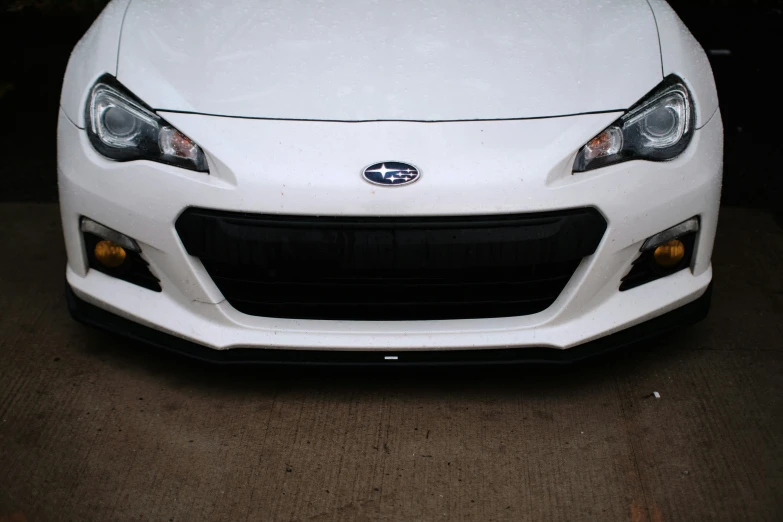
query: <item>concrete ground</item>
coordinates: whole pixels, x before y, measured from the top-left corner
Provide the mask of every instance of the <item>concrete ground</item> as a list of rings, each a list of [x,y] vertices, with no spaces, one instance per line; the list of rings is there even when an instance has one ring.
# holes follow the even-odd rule
[[[217,368],[195,363],[81,326],[69,318],[63,298],[64,256],[55,204],[1,204],[0,213],[0,345],[0,521],[215,520],[597,520],[604,521],[773,520],[783,518],[783,233],[768,212],[724,208],[717,241],[713,311],[706,321],[649,344],[570,368],[505,367],[492,369],[336,370]]]

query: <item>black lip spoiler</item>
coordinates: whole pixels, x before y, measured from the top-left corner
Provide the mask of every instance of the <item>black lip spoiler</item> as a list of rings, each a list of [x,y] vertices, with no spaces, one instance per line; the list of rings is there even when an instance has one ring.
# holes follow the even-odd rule
[[[700,321],[705,318],[710,308],[712,285],[696,300],[670,312],[640,324],[599,339],[565,350],[549,348],[523,348],[433,351],[359,351],[293,350],[253,348],[238,348],[226,350],[216,350],[142,325],[104,310],[77,297],[70,286],[66,284],[66,299],[70,313],[75,320],[90,326],[152,345],[196,359],[216,364],[312,365],[317,366],[346,365],[401,366],[515,364],[568,364],[654,338],[673,329]]]

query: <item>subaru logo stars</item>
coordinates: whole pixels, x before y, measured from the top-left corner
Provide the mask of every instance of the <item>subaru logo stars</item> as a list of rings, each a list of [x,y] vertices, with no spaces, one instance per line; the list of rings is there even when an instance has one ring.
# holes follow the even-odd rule
[[[389,161],[371,165],[364,169],[363,174],[363,178],[370,183],[378,185],[389,186],[396,186],[410,184],[418,180],[421,175],[419,170],[413,165],[401,162]]]

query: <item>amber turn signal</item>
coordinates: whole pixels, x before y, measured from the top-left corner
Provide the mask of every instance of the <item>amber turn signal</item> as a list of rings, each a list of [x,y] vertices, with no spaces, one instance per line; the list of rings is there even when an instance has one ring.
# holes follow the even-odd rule
[[[116,268],[123,264],[126,258],[127,254],[124,248],[121,246],[108,240],[101,240],[95,245],[94,252],[95,258],[103,265],[110,268]]]
[[[667,242],[655,248],[654,253],[655,262],[661,267],[668,268],[675,266],[681,262],[685,255],[685,246],[682,241],[675,239]]]

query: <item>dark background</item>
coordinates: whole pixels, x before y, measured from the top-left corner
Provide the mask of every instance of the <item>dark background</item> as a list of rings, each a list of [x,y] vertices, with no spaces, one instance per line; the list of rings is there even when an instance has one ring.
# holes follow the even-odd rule
[[[778,209],[782,187],[779,158],[779,147],[781,118],[780,83],[776,78],[780,74],[783,25],[783,0],[751,1],[747,0],[700,1],[674,0],[670,2],[710,56],[718,87],[726,137],[723,204]],[[28,0],[0,1],[0,157],[1,201],[55,201],[57,197],[56,182],[56,120],[62,78],[71,49],[96,17],[105,1],[97,0]]]

